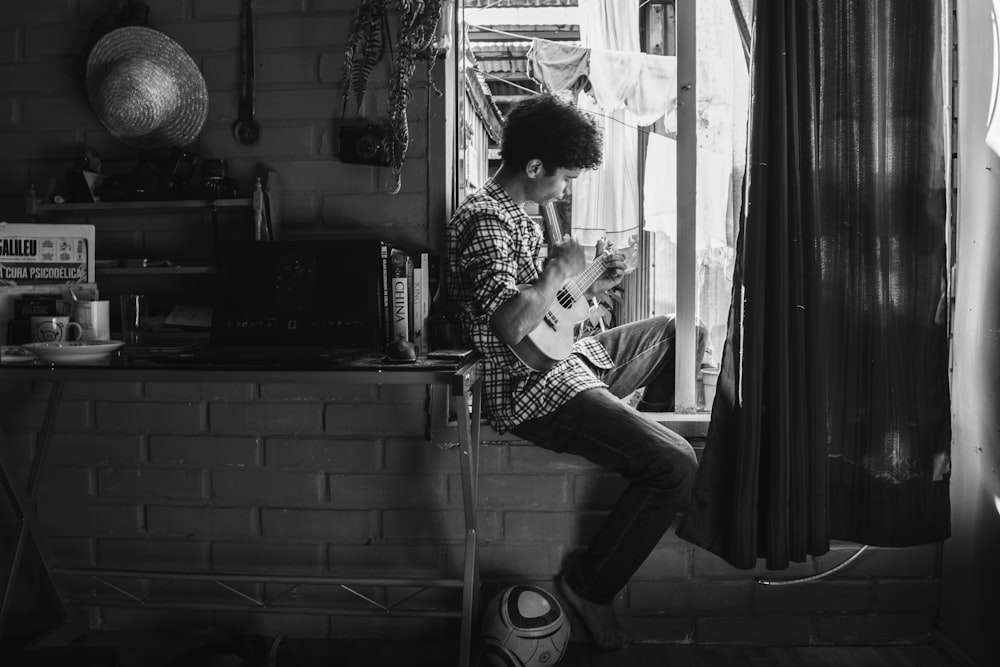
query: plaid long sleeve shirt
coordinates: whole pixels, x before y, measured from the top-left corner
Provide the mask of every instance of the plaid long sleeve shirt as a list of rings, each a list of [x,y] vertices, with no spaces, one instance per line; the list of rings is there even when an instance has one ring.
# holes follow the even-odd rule
[[[526,366],[492,331],[489,320],[498,307],[518,293],[518,285],[533,283],[539,276],[542,266],[540,254],[544,238],[541,231],[525,211],[512,200],[502,187],[491,178],[482,188],[468,197],[454,214],[447,228],[447,288],[451,302],[459,306],[462,328],[468,342],[482,355],[486,417],[501,433],[527,420],[550,413],[584,390],[606,386],[589,367],[587,361],[597,369],[610,369],[614,364],[604,346],[590,337],[575,342],[571,355],[543,373]]]

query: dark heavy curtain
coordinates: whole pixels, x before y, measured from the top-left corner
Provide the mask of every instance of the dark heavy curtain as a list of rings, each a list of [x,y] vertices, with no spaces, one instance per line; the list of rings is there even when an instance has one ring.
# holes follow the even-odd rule
[[[769,0],[757,3],[753,27],[751,115],[747,184],[737,251],[733,301],[719,384],[694,498],[681,519],[677,534],[742,568],[753,568],[760,557],[773,570],[827,551],[831,538],[879,546],[906,546],[945,539],[949,532],[948,465],[950,430],[945,292],[945,165],[940,0]]]

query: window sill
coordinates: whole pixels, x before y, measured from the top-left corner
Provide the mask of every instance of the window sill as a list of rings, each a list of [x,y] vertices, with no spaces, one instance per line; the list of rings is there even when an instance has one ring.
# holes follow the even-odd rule
[[[645,412],[644,415],[668,428],[684,438],[706,438],[711,417],[711,412],[684,413],[666,412]],[[432,396],[439,394],[441,400],[431,400],[431,407],[428,425],[428,436],[433,441],[441,443],[457,444],[457,424],[453,414],[449,414],[449,402],[441,387],[432,387]],[[484,443],[499,443],[521,440],[516,435],[509,433],[499,434],[483,418],[480,423],[480,441]]]
[[[649,412],[642,413],[685,438],[706,438],[711,415],[707,412],[703,413],[687,414],[668,412]],[[498,434],[484,419],[481,423],[481,441],[485,443],[498,443],[521,440],[518,436],[511,433]],[[454,427],[456,422],[450,422],[449,426]]]
[[[691,437],[700,438],[706,437],[712,413],[706,412],[693,413],[655,412],[642,413],[685,438]]]

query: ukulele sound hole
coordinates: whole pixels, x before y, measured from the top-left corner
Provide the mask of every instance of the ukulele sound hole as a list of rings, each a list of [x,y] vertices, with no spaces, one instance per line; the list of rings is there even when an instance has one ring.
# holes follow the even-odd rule
[[[569,291],[564,288],[559,290],[556,299],[560,306],[565,309],[569,309],[572,308],[574,300],[572,296]]]

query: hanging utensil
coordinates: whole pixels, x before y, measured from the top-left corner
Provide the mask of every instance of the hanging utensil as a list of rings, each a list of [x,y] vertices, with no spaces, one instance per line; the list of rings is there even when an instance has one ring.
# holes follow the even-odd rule
[[[254,30],[252,0],[243,0],[241,20],[242,37],[241,48],[241,66],[242,72],[241,95],[238,108],[238,119],[234,124],[232,129],[234,138],[241,144],[248,145],[256,143],[260,136],[260,127],[254,118],[254,81],[255,71]]]

